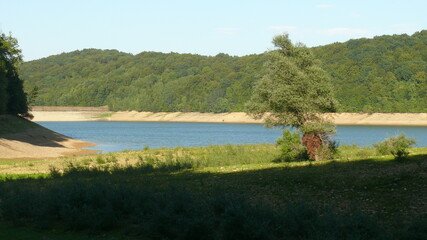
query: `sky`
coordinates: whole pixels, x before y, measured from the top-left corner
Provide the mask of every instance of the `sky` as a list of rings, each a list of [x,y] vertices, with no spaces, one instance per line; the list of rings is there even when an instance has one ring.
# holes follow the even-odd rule
[[[323,0],[280,0],[217,0],[213,1],[193,0],[30,0],[0,0],[0,32],[7,34],[11,32],[13,37],[17,38],[25,61],[29,61],[53,55],[87,48],[108,49],[116,49],[120,51],[135,54],[145,51],[189,53],[212,56],[221,53],[237,56],[262,53],[273,48],[271,41],[274,36],[287,32],[293,42],[301,42],[310,47],[345,41],[357,38],[371,38],[375,36],[394,34],[412,34],[427,28],[427,0],[421,0]]]

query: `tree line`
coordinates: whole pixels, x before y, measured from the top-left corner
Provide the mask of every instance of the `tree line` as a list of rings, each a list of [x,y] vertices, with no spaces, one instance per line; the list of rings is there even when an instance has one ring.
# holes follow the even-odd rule
[[[204,56],[193,54],[145,52],[135,55],[112,50],[84,49],[23,63],[19,71],[20,75],[25,81],[25,88],[28,92],[35,87],[39,87],[39,96],[35,101],[35,105],[70,106],[97,106],[108,105],[111,110],[225,112],[235,111],[243,111],[252,94],[254,85],[265,73],[264,65],[267,59],[266,54],[257,54],[239,57],[220,54],[213,56]],[[412,35],[379,36],[372,39],[359,39],[317,47],[311,49],[319,60],[322,68],[326,70],[331,77],[336,97],[339,102],[338,111],[347,112],[427,112],[427,31],[423,30]]]
[[[21,52],[18,47],[18,43],[16,39],[1,32],[0,37],[0,114],[6,114],[19,115],[25,117],[29,117],[27,95],[23,89],[23,80],[19,77],[17,68],[18,64],[22,62]]]

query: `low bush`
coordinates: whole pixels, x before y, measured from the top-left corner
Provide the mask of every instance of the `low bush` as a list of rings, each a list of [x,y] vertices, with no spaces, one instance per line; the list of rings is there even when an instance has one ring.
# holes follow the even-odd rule
[[[396,160],[404,160],[409,154],[408,148],[416,144],[415,140],[411,138],[407,138],[404,134],[401,134],[395,137],[391,137],[382,142],[377,143],[373,145],[379,154],[386,155],[384,154],[389,154],[393,155]]]
[[[283,136],[276,141],[276,143],[279,147],[281,152],[281,155],[274,161],[279,162],[285,162],[296,161],[307,160],[308,158],[307,152],[306,148],[302,145],[301,141],[301,137],[299,133],[297,132],[293,132],[287,129],[283,131]]]

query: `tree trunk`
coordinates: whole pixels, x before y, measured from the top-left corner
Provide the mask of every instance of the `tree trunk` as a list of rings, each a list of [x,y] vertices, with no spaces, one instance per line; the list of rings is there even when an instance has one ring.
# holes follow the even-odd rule
[[[302,138],[302,145],[306,147],[308,155],[309,155],[310,159],[315,160],[319,160],[318,157],[318,151],[321,147],[322,145],[322,141],[321,137],[315,134],[304,134]]]

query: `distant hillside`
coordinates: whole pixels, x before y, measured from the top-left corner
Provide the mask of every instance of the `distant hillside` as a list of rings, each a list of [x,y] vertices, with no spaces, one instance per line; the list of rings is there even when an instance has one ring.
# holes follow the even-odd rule
[[[212,57],[188,54],[145,52],[135,55],[124,53],[114,50],[105,50],[87,49],[57,55],[25,63],[21,66],[20,74],[29,90],[36,86],[41,89],[35,105],[70,106],[97,106],[108,105],[111,110],[221,112],[244,110],[244,105],[251,95],[253,85],[263,74],[263,65],[266,60],[265,54],[236,57],[222,54]],[[341,111],[360,112],[427,112],[427,30],[410,35],[383,36],[372,39],[360,39],[313,48],[315,55],[322,61],[324,69],[328,71],[332,77],[337,97],[341,104]]]
[[[409,36],[405,35],[382,36],[369,39],[350,40],[344,43],[337,43],[313,49],[315,54],[322,60],[324,69],[331,74],[336,88],[336,94],[342,106],[343,111],[357,112],[361,111],[368,112],[427,112],[427,29]]]
[[[193,111],[216,112],[237,111],[242,110],[244,104],[250,95],[253,83],[259,78],[265,57],[255,55],[243,57],[233,57],[223,54],[212,57],[188,54],[144,52],[134,56],[113,50],[104,50],[88,49],[66,53],[30,62],[24,63],[21,68],[21,75],[26,81],[28,89],[35,85],[40,86],[40,95],[35,105],[81,106],[95,106],[108,105],[111,110],[177,111]]]

